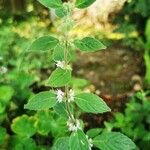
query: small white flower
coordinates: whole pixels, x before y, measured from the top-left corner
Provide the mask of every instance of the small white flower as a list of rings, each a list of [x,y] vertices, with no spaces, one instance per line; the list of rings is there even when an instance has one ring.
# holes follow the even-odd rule
[[[7,68],[2,66],[0,69],[0,73],[2,74],[4,74],[9,70]]]
[[[71,66],[70,65],[66,65],[65,61],[56,61],[56,66],[59,68],[63,69],[72,70]]]
[[[93,150],[91,149],[93,146],[93,140],[86,135],[87,141],[88,139],[89,146],[89,150]]]
[[[69,119],[67,123],[67,124],[69,131],[78,131],[76,130],[81,129],[79,120],[75,119],[76,120]]]
[[[75,93],[74,92],[71,88],[68,95],[68,102],[73,102],[74,100]]]
[[[56,65],[58,68],[65,69],[65,62],[63,61],[56,61]]]
[[[56,97],[58,102],[61,103],[63,100],[64,94],[65,93],[60,90],[57,90],[56,95],[58,96]]]

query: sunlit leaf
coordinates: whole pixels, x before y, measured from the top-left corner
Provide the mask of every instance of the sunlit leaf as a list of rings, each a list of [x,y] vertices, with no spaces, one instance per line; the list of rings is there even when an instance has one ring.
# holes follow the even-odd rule
[[[74,46],[75,44],[76,48],[80,49],[81,51],[90,52],[94,52],[99,50],[106,49],[106,46],[105,46],[98,40],[94,38],[88,37],[86,37],[80,40],[78,40],[78,39],[74,41]]]

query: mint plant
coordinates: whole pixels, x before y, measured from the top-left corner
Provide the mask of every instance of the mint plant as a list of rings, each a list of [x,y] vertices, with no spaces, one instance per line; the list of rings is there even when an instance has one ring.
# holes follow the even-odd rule
[[[30,98],[28,102],[24,107],[26,109],[38,111],[52,108],[59,113],[61,112],[60,116],[64,115],[67,119],[66,125],[68,128],[68,136],[64,137],[58,138],[53,146],[52,150],[91,150],[93,146],[103,150],[130,150],[135,149],[134,143],[127,137],[120,133],[113,132],[98,134],[94,137],[88,137],[84,132],[83,128],[84,126],[81,120],[77,117],[75,108],[78,108],[87,113],[100,114],[111,111],[111,110],[107,105],[101,98],[96,95],[92,93],[84,93],[86,92],[77,93],[72,88],[70,83],[72,79],[72,74],[71,57],[72,51],[75,51],[77,49],[84,52],[93,52],[107,48],[98,40],[92,37],[77,38],[73,38],[70,34],[71,29],[75,26],[75,22],[72,17],[72,15],[74,8],[82,9],[86,8],[95,2],[95,0],[77,0],[74,2],[63,3],[61,0],[39,0],[39,2],[48,8],[55,10],[56,15],[62,19],[62,23],[60,27],[62,34],[59,38],[54,37],[50,35],[44,36],[39,38],[32,43],[28,50],[29,51],[41,51],[43,52],[48,51],[52,51],[54,60],[57,68],[53,71],[47,81],[47,85],[51,87],[52,90],[39,93]],[[61,111],[62,107],[64,111]]]

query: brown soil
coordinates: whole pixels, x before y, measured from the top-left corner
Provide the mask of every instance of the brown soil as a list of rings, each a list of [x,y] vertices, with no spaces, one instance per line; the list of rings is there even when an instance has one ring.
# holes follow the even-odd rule
[[[114,111],[122,111],[126,102],[127,102],[129,96],[130,96],[136,91],[140,90],[142,87],[142,77],[144,73],[143,72],[144,68],[142,54],[133,50],[125,48],[120,47],[120,48],[114,46],[113,48],[101,51],[94,53],[81,53],[79,52],[76,62],[74,65],[74,74],[79,77],[81,77],[87,79],[92,83],[87,88],[87,89],[93,92],[94,92],[102,97],[112,109],[114,113]],[[91,118],[89,114],[85,119],[88,122],[96,122],[96,127],[103,119],[105,120],[108,116],[109,119],[110,115],[110,113],[107,117],[107,114],[106,117],[102,118],[98,116],[92,117]]]

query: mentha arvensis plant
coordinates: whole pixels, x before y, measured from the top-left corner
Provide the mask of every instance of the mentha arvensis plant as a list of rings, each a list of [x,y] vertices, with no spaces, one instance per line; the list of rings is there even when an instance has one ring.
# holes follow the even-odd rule
[[[127,137],[120,133],[114,132],[104,132],[100,134],[94,132],[97,130],[91,130],[95,136],[88,137],[83,130],[83,122],[76,117],[74,108],[78,108],[84,112],[97,114],[100,113],[100,114],[111,111],[107,105],[101,98],[96,95],[92,93],[84,93],[86,92],[76,93],[72,88],[70,83],[72,79],[72,75],[71,58],[72,51],[79,50],[83,52],[93,52],[107,48],[98,40],[92,37],[77,38],[73,38],[70,35],[70,30],[74,28],[75,22],[72,17],[72,13],[74,8],[83,9],[89,6],[95,2],[95,0],[77,0],[74,2],[63,3],[61,0],[37,0],[46,7],[53,9],[58,17],[62,19],[61,29],[62,33],[59,38],[54,37],[50,35],[47,35],[39,38],[32,43],[28,51],[53,51],[53,58],[56,64],[56,68],[51,74],[48,80],[47,84],[51,87],[56,90],[47,91],[39,93],[33,96],[25,106],[25,109],[33,110],[37,111],[42,110],[53,108],[55,108],[56,104],[58,109],[60,105],[60,109],[64,108],[66,113],[67,120],[66,125],[68,128],[68,137],[62,137],[57,140],[53,146],[52,150],[91,150],[93,146],[103,150],[131,150],[135,148],[134,143]]]

